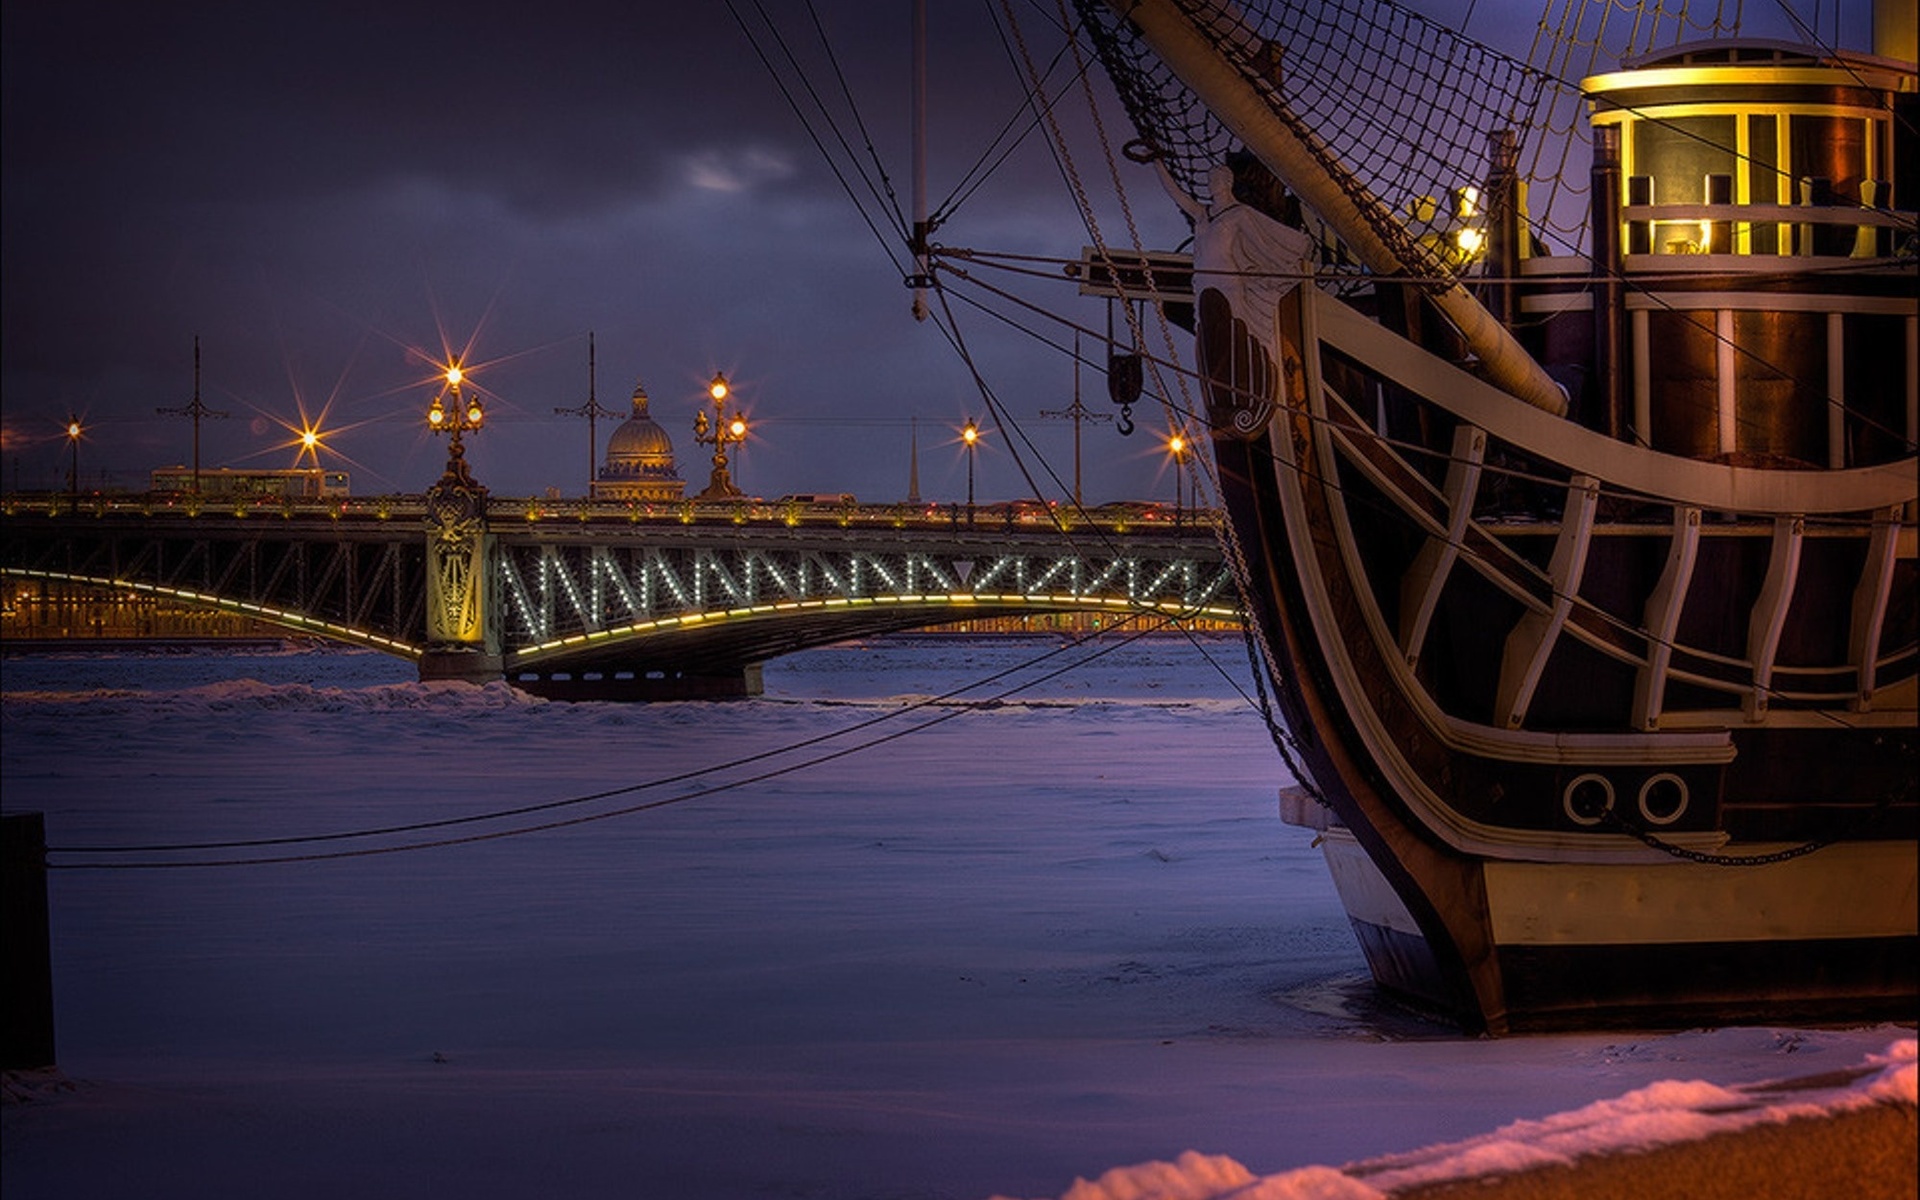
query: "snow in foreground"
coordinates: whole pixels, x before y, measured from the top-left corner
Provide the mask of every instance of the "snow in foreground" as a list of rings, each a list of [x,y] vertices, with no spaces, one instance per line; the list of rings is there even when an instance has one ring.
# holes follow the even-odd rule
[[[1920,1097],[1916,1084],[1916,1041],[1903,1038],[1857,1067],[1822,1079],[1733,1087],[1702,1081],[1663,1081],[1565,1113],[1513,1123],[1478,1137],[1383,1157],[1342,1169],[1316,1165],[1259,1178],[1231,1157],[1185,1152],[1177,1160],[1114,1168],[1092,1181],[1078,1180],[1062,1200],[1381,1200],[1410,1190],[1496,1178],[1550,1167],[1569,1167],[1600,1156],[1639,1155],[1663,1148],[1800,1121],[1827,1119],[1883,1105],[1915,1106]]]
[[[1055,1195],[1120,1163],[1232,1160],[1253,1180],[1484,1137],[1551,1148],[1557,1112],[1606,1125],[1595,1105],[1679,1079],[1724,1088],[1853,1068],[1912,1030],[1757,1028],[1472,1040],[1379,1005],[1310,835],[1277,821],[1278,755],[1229,679],[1245,684],[1245,651],[1229,640],[1125,646],[1052,678],[1047,643],[894,641],[820,651],[771,663],[763,701],[642,706],[542,704],[504,687],[420,686],[406,665],[363,654],[14,658],[0,662],[0,803],[44,812],[57,864],[357,855],[236,867],[55,870],[50,883],[60,1066],[74,1089],[6,1109],[0,1159],[8,1200],[45,1196],[849,1197]],[[104,857],[72,848],[238,841],[262,847]],[[406,825],[421,831],[321,843],[280,840]],[[918,703],[995,676],[954,703]]]

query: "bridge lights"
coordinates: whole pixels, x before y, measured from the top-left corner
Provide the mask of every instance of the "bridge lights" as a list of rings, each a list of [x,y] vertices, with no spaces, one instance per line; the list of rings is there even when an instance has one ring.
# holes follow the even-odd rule
[[[713,403],[713,415],[710,420],[704,409],[696,412],[694,431],[697,444],[714,446],[709,485],[693,499],[700,501],[717,501],[740,497],[743,493],[732,481],[728,472],[727,446],[742,443],[748,436],[749,426],[737,403],[730,417],[727,411],[727,400],[732,394],[730,384],[723,373],[717,373],[706,390]]]
[[[427,421],[433,432],[450,432],[455,446],[460,445],[460,434],[464,431],[478,430],[483,426],[485,414],[482,402],[477,394],[463,404],[460,389],[466,374],[457,363],[448,367],[444,374],[446,388],[434,397],[427,412]]]

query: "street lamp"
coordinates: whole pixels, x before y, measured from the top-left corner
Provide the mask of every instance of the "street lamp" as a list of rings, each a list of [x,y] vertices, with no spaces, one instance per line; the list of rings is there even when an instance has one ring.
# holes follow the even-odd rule
[[[69,487],[70,497],[77,502],[79,491],[78,458],[78,449],[84,430],[82,423],[77,416],[70,413],[65,432],[70,444],[70,454]]]
[[[1166,446],[1174,458],[1176,490],[1175,527],[1180,526],[1183,518],[1183,490],[1184,460],[1188,447],[1188,442],[1182,434],[1176,431],[1169,436]]]
[[[450,435],[449,456],[447,474],[462,483],[471,484],[472,480],[464,459],[463,431],[478,431],[484,423],[484,408],[477,394],[463,403],[460,389],[465,374],[456,361],[444,373],[446,387],[433,398],[426,415],[430,430],[436,433],[445,432]]]
[[[694,498],[699,501],[717,501],[740,497],[743,493],[728,476],[726,447],[744,442],[748,434],[748,425],[737,404],[731,416],[727,413],[726,404],[731,394],[731,387],[723,373],[717,373],[706,389],[714,405],[714,415],[710,421],[704,409],[697,411],[694,426],[696,444],[714,446],[709,485]]]
[[[961,438],[966,447],[968,472],[967,509],[967,520],[969,525],[973,524],[975,512],[975,452],[980,435],[980,431],[973,419],[969,418],[961,430]]]

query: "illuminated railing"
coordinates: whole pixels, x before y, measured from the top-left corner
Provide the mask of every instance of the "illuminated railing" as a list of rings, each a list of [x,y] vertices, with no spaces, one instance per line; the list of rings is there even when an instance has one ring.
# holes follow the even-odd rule
[[[1040,530],[1207,534],[1216,522],[1215,512],[1154,503],[1107,504],[1084,509],[1027,502],[976,505],[971,514],[961,503],[879,504],[805,504],[747,499],[712,502],[644,502],[600,499],[493,497],[488,506],[488,523],[495,528],[568,522],[579,524],[724,525],[975,531]],[[259,518],[395,521],[425,519],[427,509],[423,494],[340,497],[216,496],[169,493],[70,493],[40,491],[0,495],[0,512],[7,516],[248,519]]]

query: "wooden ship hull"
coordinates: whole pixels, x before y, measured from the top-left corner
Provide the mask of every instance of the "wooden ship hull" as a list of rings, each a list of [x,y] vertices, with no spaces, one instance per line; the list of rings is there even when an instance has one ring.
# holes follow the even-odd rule
[[[1772,47],[1683,51],[1585,84],[1595,130],[1593,253],[1552,258],[1500,219],[1525,204],[1496,162],[1487,179],[1490,283],[1438,287],[1394,278],[1395,246],[1375,251],[1373,283],[1337,299],[1299,262],[1270,263],[1281,286],[1249,287],[1249,248],[1294,245],[1270,230],[1222,236],[1248,205],[1221,201],[1197,221],[1192,303],[1227,536],[1285,728],[1275,735],[1300,781],[1281,797],[1287,819],[1313,827],[1375,979],[1388,991],[1482,1031],[1750,1020],[1913,1019],[1920,994],[1916,875],[1916,378],[1914,215],[1886,204],[1887,178],[1911,178],[1913,66],[1877,59],[1848,62]],[[1210,63],[1202,46],[1226,6],[1146,0],[1112,7],[1275,177],[1368,259],[1368,236],[1336,211],[1362,190],[1329,191],[1316,176],[1328,158],[1291,123],[1256,112],[1284,51],[1259,49]],[[1670,130],[1691,120],[1739,131],[1724,160],[1677,151]]]
[[[1497,1032],[1599,1024],[1913,1016],[1916,989],[1912,529],[1898,517],[1911,468],[1852,476],[1741,480],[1739,468],[1676,461],[1594,437],[1553,457],[1528,451],[1530,431],[1564,442],[1529,410],[1442,361],[1427,359],[1337,303],[1304,288],[1282,318],[1300,326],[1284,343],[1302,365],[1300,399],[1279,408],[1259,437],[1219,442],[1222,495],[1242,546],[1283,719],[1296,736],[1303,786],[1282,798],[1289,819],[1313,827],[1375,979],[1388,990],[1475,1027]],[[1458,405],[1419,404],[1434,427],[1452,428],[1444,478],[1372,432],[1377,413],[1352,408],[1326,380],[1367,350],[1402,359],[1401,369]],[[1496,495],[1476,467],[1490,455],[1526,466],[1530,496]],[[1879,653],[1899,621],[1909,626],[1894,655]],[[1768,492],[1742,507],[1724,507],[1744,492]]]

